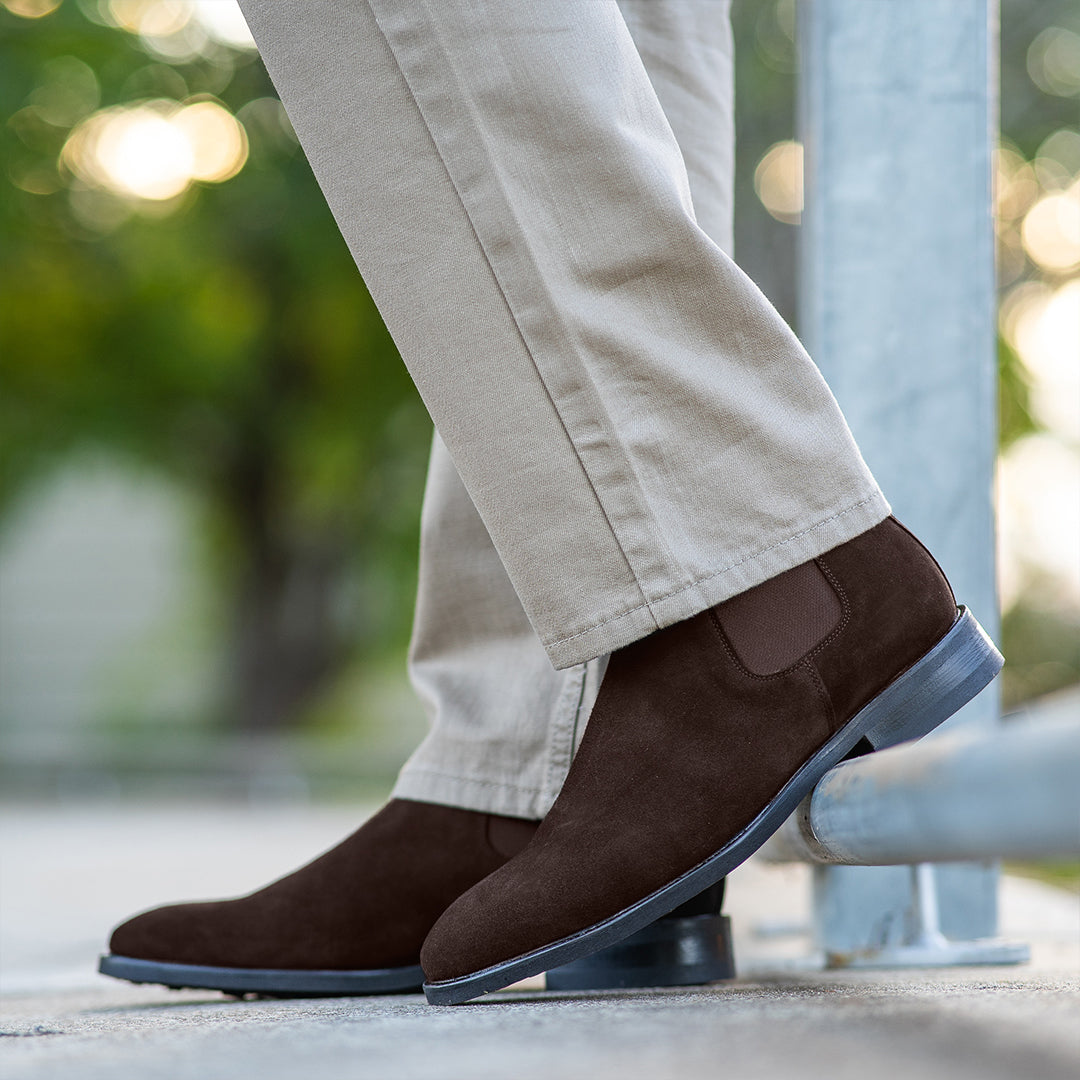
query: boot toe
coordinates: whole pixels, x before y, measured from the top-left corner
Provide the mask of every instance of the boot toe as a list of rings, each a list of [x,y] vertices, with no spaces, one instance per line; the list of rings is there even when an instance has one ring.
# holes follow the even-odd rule
[[[546,913],[554,907],[553,898],[545,894],[542,887],[522,888],[518,875],[504,867],[479,883],[454,901],[438,919],[427,936],[421,951],[421,965],[428,982],[435,983],[458,978],[516,958],[563,937],[567,927],[548,920]],[[581,925],[587,925],[589,920],[581,919]]]
[[[421,949],[421,966],[427,982],[434,983],[450,980],[478,971],[504,957],[492,956],[491,942],[484,943],[476,932],[479,926],[487,924],[488,920],[482,918],[467,893],[446,910],[429,932]]]
[[[109,946],[112,954],[129,958],[174,963],[213,963],[217,958],[198,948],[198,942],[205,936],[199,930],[202,910],[211,905],[181,904],[155,908],[135,916],[116,927],[111,936]]]
[[[115,928],[110,938],[109,946],[111,953],[136,959],[159,960],[170,960],[170,946],[176,938],[174,923],[170,908],[158,908],[132,917]]]

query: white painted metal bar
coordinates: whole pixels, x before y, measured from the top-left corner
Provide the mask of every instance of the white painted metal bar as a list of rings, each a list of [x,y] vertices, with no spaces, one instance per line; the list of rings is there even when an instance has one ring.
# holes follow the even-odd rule
[[[991,732],[960,732],[870,755],[835,767],[759,853],[768,860],[868,866],[1003,858],[1036,859],[1080,855],[1080,722],[1011,725]]]

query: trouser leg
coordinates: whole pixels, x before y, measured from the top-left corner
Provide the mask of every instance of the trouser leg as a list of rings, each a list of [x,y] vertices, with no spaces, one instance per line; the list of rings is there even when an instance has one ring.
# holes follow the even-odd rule
[[[842,543],[880,521],[888,512],[821,377],[777,313],[696,224],[680,150],[617,7],[607,3],[556,4],[377,1],[366,5],[250,0],[245,7],[263,55],[349,244],[550,659],[560,668],[580,663],[689,616]]]
[[[552,667],[517,598],[496,551],[439,436],[434,439],[423,508],[417,605],[409,654],[409,676],[430,717],[431,730],[400,773],[393,795],[528,818],[542,818],[558,794],[600,683],[604,658],[558,671]]]
[[[424,505],[417,602],[409,661],[410,678],[428,713],[432,729],[400,774],[394,795],[524,817],[543,817],[561,787],[602,677],[603,658],[558,671],[549,662],[442,441],[434,437]],[[725,252],[732,250],[734,137],[732,36],[726,0],[620,0],[620,9],[685,159],[697,223]]]

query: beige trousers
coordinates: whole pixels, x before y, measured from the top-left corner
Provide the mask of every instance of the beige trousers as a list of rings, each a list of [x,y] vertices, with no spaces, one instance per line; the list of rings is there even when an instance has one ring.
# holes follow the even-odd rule
[[[889,511],[820,375],[786,325],[729,257],[731,202],[731,44],[725,3],[702,0],[552,0],[241,0],[252,31],[345,238],[438,428],[424,510],[421,579],[410,672],[433,717],[432,733],[403,770],[395,794],[521,816],[542,816],[558,792],[599,682],[603,655],[834,547],[879,522]]]

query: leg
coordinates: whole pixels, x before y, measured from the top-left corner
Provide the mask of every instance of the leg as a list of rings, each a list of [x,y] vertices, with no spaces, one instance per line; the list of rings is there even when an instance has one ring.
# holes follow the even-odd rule
[[[402,770],[394,790],[394,796],[534,819],[543,818],[561,787],[599,685],[606,660],[598,659],[557,672],[551,665],[520,604],[500,560],[439,436],[433,442],[421,528],[421,549],[417,604],[409,659],[410,677],[431,718],[432,730]]]
[[[396,796],[527,817],[543,817],[561,788],[599,686],[606,657],[557,672],[550,665],[441,439],[434,439],[423,517],[417,609],[410,655],[410,677],[431,718],[432,730],[402,771],[394,790]],[[621,0],[620,9],[685,159],[697,223],[726,252],[732,252],[734,144],[733,45],[726,1]],[[733,974],[727,921],[719,917],[723,896],[723,881],[628,943],[623,953],[608,951],[548,976],[549,986],[580,989],[601,985],[701,983]],[[677,961],[671,960],[675,933],[682,935]]]
[[[382,42],[362,7],[333,12],[355,22],[329,38],[274,9],[279,82],[326,191],[549,657],[566,667],[617,647],[581,749],[556,804],[526,850],[452,905],[428,938],[423,957],[435,1000],[458,1001],[626,935],[743,859],[823,769],[865,737],[873,746],[913,734],[926,718],[908,707],[930,694],[929,726],[993,666],[967,620],[948,628],[952,596],[923,550],[893,522],[878,524],[887,511],[818,375],[783,324],[697,226],[678,149],[622,23],[607,5],[430,7],[377,3]],[[326,113],[355,91],[356,51],[378,72],[362,125],[336,141]],[[374,162],[401,163],[390,198]],[[378,111],[392,99],[399,123],[387,126]],[[329,62],[333,95],[319,101]]]
[[[414,989],[419,985],[419,946],[431,924],[450,900],[522,848],[536,826],[497,815],[541,818],[560,789],[601,677],[606,657],[556,672],[539,642],[441,440],[435,436],[425,501],[418,607],[410,658],[411,676],[433,719],[433,730],[403,772],[390,805],[361,829],[310,865],[247,898],[156,909],[119,927],[102,970],[125,979],[224,989],[239,992],[354,994]],[[629,25],[675,133],[693,149],[688,171],[700,223],[726,250],[730,250],[733,147],[730,36],[725,3],[626,2]],[[724,920],[718,918],[723,883],[675,912],[654,943],[648,934],[622,954],[557,974],[564,988],[653,983],[699,983],[731,974]],[[669,959],[675,936],[694,955],[694,962]],[[665,961],[646,975],[641,970],[654,948]]]
[[[561,787],[596,695],[607,659],[602,658],[558,672],[552,668],[442,441],[435,436],[423,513],[417,607],[410,656],[410,677],[431,718],[432,730],[402,771],[393,794],[397,796],[522,817],[543,818]],[[684,157],[697,223],[723,251],[732,251],[734,159],[733,46],[727,0],[620,0],[620,9]]]
[[[330,203],[538,635],[557,668],[585,661],[686,617],[844,542],[884,518],[888,508],[861,461],[832,397],[797,341],[760,294],[696,224],[680,150],[617,7],[607,4],[326,4],[248,3],[248,18]]]

